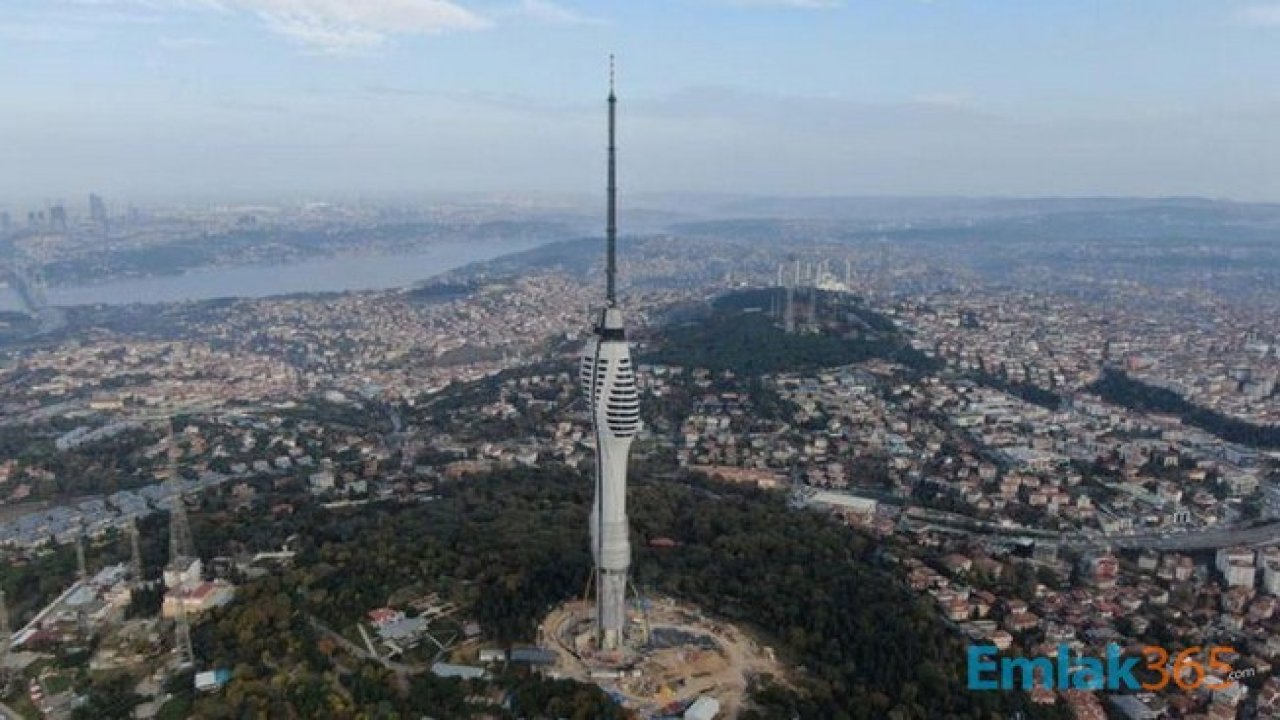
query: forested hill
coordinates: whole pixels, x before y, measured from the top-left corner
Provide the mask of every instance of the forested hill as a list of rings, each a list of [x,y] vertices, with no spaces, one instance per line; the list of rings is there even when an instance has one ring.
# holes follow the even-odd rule
[[[877,563],[877,544],[820,514],[789,509],[780,494],[692,479],[685,482],[643,480],[633,484],[630,495],[633,528],[641,542],[656,536],[670,537],[681,543],[676,549],[654,550],[642,544],[633,565],[639,584],[697,603],[709,613],[770,633],[792,666],[803,667],[797,693],[771,688],[757,694],[761,717],[844,718],[1006,718],[1025,703],[1021,695],[971,693],[964,686],[965,657],[962,641],[945,627],[935,612],[907,588],[892,569]],[[1054,717],[1054,711],[1031,712],[1026,717]]]
[[[345,683],[361,688],[352,700],[339,703],[345,712],[394,710],[403,716],[474,717],[462,699],[483,689],[417,676],[408,695],[398,692],[386,671],[364,664],[343,670],[344,661],[316,649],[318,640],[302,619],[313,614],[334,627],[345,627],[408,587],[437,592],[460,603],[491,637],[509,643],[533,640],[537,623],[552,606],[581,592],[589,573],[587,530],[589,478],[569,468],[511,469],[442,486],[438,501],[408,506],[382,506],[356,514],[316,515],[297,565],[287,576],[259,580],[244,590],[248,602],[235,602],[197,633],[198,654],[214,666],[238,668],[222,699],[240,706],[214,710],[209,699],[198,701],[194,710],[222,718],[259,710],[315,712],[338,700],[325,694],[327,674],[357,672]],[[656,469],[639,467],[630,494],[636,584],[646,592],[666,593],[698,603],[706,611],[760,632],[797,671],[794,691],[764,681],[755,694],[759,707],[746,718],[1008,718],[1024,701],[1018,694],[966,692],[963,685],[965,663],[961,641],[906,588],[891,569],[877,565],[875,544],[821,515],[788,509],[781,496],[679,476],[658,477]],[[515,677],[494,681],[525,692],[512,717],[602,717],[602,694],[560,685],[524,685]],[[676,539],[679,547],[652,550],[646,542],[657,535]],[[286,677],[274,670],[285,665],[298,670]],[[1035,710],[1027,717],[1054,717]]]
[[[1184,422],[1213,434],[1227,441],[1262,449],[1280,449],[1280,426],[1263,426],[1243,421],[1191,403],[1176,392],[1148,384],[1133,378],[1122,371],[1108,368],[1100,378],[1085,389],[1108,401],[1137,411],[1177,415]]]
[[[896,362],[918,371],[931,371],[939,368],[941,363],[913,348],[890,319],[876,312],[854,297],[844,294],[818,292],[815,316],[819,331],[787,333],[771,311],[785,302],[784,290],[772,288],[734,292],[717,299],[705,314],[686,323],[664,327],[657,349],[641,355],[641,361],[731,371],[741,375],[806,370],[844,365],[878,358]]]

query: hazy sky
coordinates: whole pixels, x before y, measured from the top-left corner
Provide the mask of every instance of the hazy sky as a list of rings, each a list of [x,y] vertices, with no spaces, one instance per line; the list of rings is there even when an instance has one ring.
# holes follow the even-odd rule
[[[788,194],[1199,195],[1280,201],[1280,2],[1215,0],[175,0],[0,0],[0,208],[60,198],[79,204],[91,189],[121,199],[383,196],[447,191],[593,193],[601,183],[606,55],[618,54],[623,190]]]

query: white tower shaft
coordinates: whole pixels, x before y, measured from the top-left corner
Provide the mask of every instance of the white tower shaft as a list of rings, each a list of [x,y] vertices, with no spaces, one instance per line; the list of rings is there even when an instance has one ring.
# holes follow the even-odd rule
[[[590,400],[596,450],[596,482],[590,521],[592,550],[597,572],[597,618],[600,634],[599,641],[602,649],[615,649],[620,645],[625,624],[625,597],[630,564],[629,530],[626,509],[627,463],[632,440],[639,426],[639,403],[629,349],[623,334],[621,314],[617,307],[604,310],[596,338],[589,342],[582,363],[582,382]]]
[[[595,335],[584,350],[581,365],[581,380],[590,405],[596,450],[595,492],[590,517],[591,546],[596,568],[596,614],[599,648],[613,651],[621,646],[626,622],[626,593],[631,555],[626,507],[627,463],[632,440],[639,427],[639,400],[621,312],[617,306],[616,289],[616,168],[615,153],[616,97],[613,87],[611,62],[608,125],[608,162],[606,244],[607,304],[595,328]]]

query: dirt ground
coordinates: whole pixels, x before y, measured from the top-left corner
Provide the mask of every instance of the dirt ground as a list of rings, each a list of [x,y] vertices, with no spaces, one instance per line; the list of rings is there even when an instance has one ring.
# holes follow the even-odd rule
[[[591,631],[591,605],[580,601],[567,603],[554,610],[541,625],[542,645],[556,652],[558,659],[553,671],[557,675],[595,684],[619,697],[626,706],[648,717],[672,703],[688,704],[703,694],[716,698],[722,706],[718,718],[736,718],[743,707],[750,678],[767,674],[784,683],[787,672],[774,658],[773,652],[733,625],[704,617],[698,609],[666,598],[650,601],[648,608],[649,646],[614,657],[596,657],[589,647],[580,654],[575,651],[575,639]],[[643,615],[636,611],[633,623],[637,630],[643,627]]]

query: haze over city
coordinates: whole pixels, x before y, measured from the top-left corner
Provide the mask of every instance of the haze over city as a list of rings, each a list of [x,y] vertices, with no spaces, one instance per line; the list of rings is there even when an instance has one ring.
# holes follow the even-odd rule
[[[1280,120],[1280,4],[1253,1],[1159,0],[1148,2],[969,0],[666,0],[645,3],[560,0],[322,0],[9,0],[0,12],[0,90],[7,111],[0,118],[0,193],[15,203],[75,198],[93,190],[132,200],[397,197],[455,192],[580,194],[594,186],[599,164],[594,97],[605,74],[605,55],[617,52],[628,118],[621,128],[629,191],[791,195],[1192,195],[1249,200],[1280,200],[1280,146],[1273,137]]]
[[[0,720],[232,720],[240,718],[554,720],[1280,720],[1280,177],[1279,2],[1258,0],[614,0],[0,0],[0,598]]]

